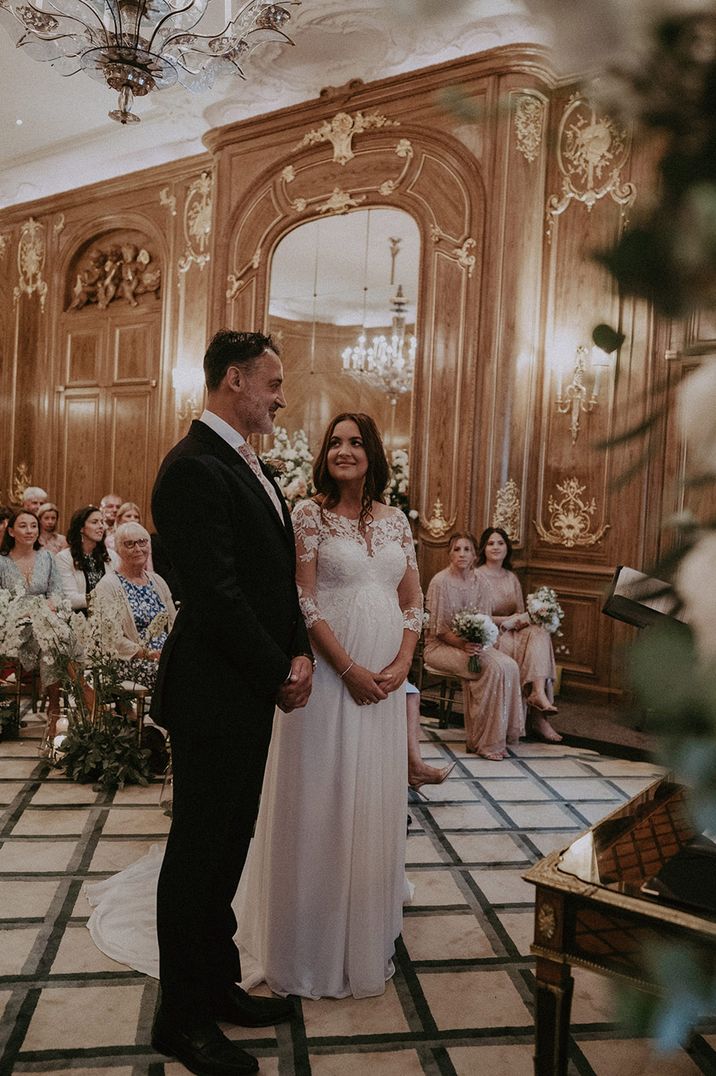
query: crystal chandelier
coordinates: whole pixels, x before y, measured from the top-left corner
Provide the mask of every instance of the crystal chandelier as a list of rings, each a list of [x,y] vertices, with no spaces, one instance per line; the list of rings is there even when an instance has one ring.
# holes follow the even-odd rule
[[[386,393],[392,405],[396,405],[399,397],[411,391],[413,386],[417,341],[415,334],[406,334],[406,308],[409,302],[404,295],[402,285],[399,285],[391,301],[392,319],[392,331],[389,338],[382,334],[374,336],[369,344],[364,327],[361,331],[354,346],[345,348],[342,353],[342,364],[344,372],[355,376]],[[390,284],[394,282],[395,264],[400,245],[400,239],[390,238],[392,266]],[[363,322],[365,327],[367,284],[364,283],[364,299]],[[368,230],[367,228],[365,276],[367,274]]]
[[[354,346],[345,348],[342,357],[344,371],[356,375],[386,393],[394,405],[398,397],[412,391],[417,343],[416,335],[406,335],[405,314],[407,303],[401,284],[390,302],[393,312],[391,336],[375,335],[370,344],[364,330],[360,333]]]
[[[251,0],[232,18],[230,0],[226,0],[219,33],[194,32],[208,11],[211,0],[0,0],[0,21],[20,48],[34,60],[49,62],[67,77],[81,70],[119,93],[118,108],[108,113],[111,118],[123,124],[139,122],[140,117],[131,111],[134,98],[179,83],[195,93],[210,88],[218,76],[229,72],[245,77],[240,65],[259,44],[270,41],[294,44],[282,29],[291,17],[288,8],[299,4],[301,0],[282,0],[282,4]],[[200,29],[207,29],[208,17]]]

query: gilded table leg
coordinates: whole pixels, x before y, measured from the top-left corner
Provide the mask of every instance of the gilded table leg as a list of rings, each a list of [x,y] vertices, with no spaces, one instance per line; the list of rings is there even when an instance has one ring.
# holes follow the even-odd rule
[[[534,1076],[566,1076],[568,1060],[567,1052],[571,1003],[574,983],[569,965],[538,957],[536,964],[536,1009],[535,1014],[536,1036],[536,1050],[534,1060]]]

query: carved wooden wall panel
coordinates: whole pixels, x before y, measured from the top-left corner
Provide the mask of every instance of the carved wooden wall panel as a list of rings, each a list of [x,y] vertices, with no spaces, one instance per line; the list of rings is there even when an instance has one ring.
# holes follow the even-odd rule
[[[67,507],[61,515],[66,528],[72,512],[80,506],[98,501],[106,490],[101,487],[104,479],[105,459],[103,454],[104,440],[102,399],[99,389],[68,389],[61,397],[60,410],[62,440],[57,447],[58,467],[54,483],[58,504]]]
[[[144,519],[148,514],[150,492],[158,468],[157,447],[153,432],[156,428],[156,410],[154,394],[151,387],[115,387],[106,400],[107,412],[104,427],[110,434],[103,448],[106,460],[104,477],[105,492],[112,488],[127,499],[137,501]]]

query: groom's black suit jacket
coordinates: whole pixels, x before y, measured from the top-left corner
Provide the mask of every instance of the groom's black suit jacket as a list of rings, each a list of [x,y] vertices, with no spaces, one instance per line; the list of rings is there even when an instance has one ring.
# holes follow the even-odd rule
[[[217,997],[241,977],[239,956],[233,938],[237,924],[231,907],[253,830],[270,737],[276,694],[290,672],[291,656],[311,651],[297,599],[293,532],[285,505],[283,522],[257,477],[236,451],[206,425],[195,420],[185,438],[172,449],[162,464],[153,492],[152,511],[157,529],[172,565],[182,605],[162,653],[151,709],[156,722],[170,729],[174,775],[173,817],[157,891],[157,922],[163,1009],[181,1027],[214,1019]]]
[[[162,653],[153,702],[153,714],[158,723],[171,730],[177,720],[194,720],[224,727],[229,734],[245,735],[246,703],[272,700],[289,673],[291,656],[311,650],[298,602],[295,584],[295,548],[290,519],[281,496],[285,520],[281,521],[270,498],[241,456],[204,423],[194,420],[186,437],[171,450],[161,466],[152,495],[152,515],[178,582],[182,607]]]

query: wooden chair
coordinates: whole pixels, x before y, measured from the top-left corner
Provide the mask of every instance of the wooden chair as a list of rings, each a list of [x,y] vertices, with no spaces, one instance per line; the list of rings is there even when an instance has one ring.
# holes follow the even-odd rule
[[[444,729],[448,728],[452,719],[456,693],[461,689],[461,682],[460,678],[451,673],[441,670],[423,662],[425,672],[437,682],[428,686],[429,690],[438,690],[438,714],[439,728]]]

